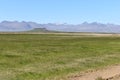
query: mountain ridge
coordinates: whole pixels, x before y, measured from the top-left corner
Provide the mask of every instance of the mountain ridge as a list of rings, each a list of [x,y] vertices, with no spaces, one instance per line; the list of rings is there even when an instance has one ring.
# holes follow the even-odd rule
[[[29,31],[35,29],[39,29],[37,28],[42,29],[43,29],[47,31],[54,31],[69,32],[97,32],[112,33],[120,33],[120,25],[110,24],[111,23],[105,24],[96,22],[90,23],[86,22],[79,24],[76,25],[64,23],[62,24],[53,23],[41,24],[33,22],[29,22],[21,21],[23,22],[13,21],[4,21],[0,22],[0,31],[9,31],[7,32],[11,31],[9,32],[13,31],[11,32],[18,31]]]

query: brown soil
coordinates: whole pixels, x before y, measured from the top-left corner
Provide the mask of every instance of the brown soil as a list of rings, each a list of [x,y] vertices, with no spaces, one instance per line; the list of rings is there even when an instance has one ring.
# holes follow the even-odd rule
[[[81,73],[81,74],[77,76],[70,77],[69,76],[70,80],[97,80],[98,76],[99,77],[103,78],[103,80],[120,80],[120,65],[116,65],[114,66],[108,67],[104,69],[101,70],[91,71],[83,73]]]

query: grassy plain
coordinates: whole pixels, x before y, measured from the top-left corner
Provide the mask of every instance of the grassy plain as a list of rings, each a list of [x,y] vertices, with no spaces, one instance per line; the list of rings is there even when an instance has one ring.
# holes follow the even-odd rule
[[[106,37],[106,36],[101,37],[77,35],[59,34],[0,34],[0,80],[67,80],[69,75],[74,74],[76,74],[82,71],[85,71],[89,69],[94,69],[104,67],[110,65],[120,64],[120,37],[114,36],[110,36]]]

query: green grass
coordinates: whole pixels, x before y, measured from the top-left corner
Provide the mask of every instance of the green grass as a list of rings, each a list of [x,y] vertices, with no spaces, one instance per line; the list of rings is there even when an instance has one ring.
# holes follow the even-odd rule
[[[87,37],[81,36],[58,34],[0,34],[0,80],[66,80],[69,75],[78,73],[82,71],[85,71],[89,69],[94,69],[104,67],[110,65],[119,64],[120,62],[120,37],[93,37],[85,36]]]

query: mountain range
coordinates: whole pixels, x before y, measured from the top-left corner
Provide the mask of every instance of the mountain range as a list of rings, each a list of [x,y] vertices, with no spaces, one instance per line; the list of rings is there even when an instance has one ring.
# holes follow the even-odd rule
[[[13,21],[2,21],[0,24],[0,31],[3,32],[9,32],[24,31],[30,31],[35,29],[36,31],[36,28],[38,32],[41,28],[42,31],[42,29],[46,31],[54,31],[69,32],[95,32],[110,33],[120,33],[120,25],[110,24],[104,24],[95,22],[91,23],[85,22],[77,25],[67,24],[65,23],[61,24],[51,23],[45,24],[41,24],[33,22],[29,22],[21,21],[23,22]]]

